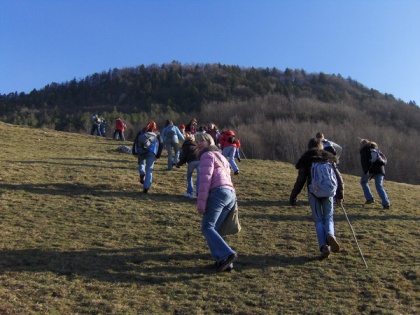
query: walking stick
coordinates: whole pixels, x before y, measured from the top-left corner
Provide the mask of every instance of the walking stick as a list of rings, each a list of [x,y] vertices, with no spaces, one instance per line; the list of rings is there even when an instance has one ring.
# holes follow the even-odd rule
[[[352,232],[358,249],[364,263],[367,269],[368,269],[368,266],[361,250],[359,245],[353,228],[348,217],[342,202],[340,202],[341,209],[342,209],[344,213],[348,223],[350,226]]]
[[[241,152],[245,159],[247,159],[245,155],[243,150],[240,148],[240,152]]]

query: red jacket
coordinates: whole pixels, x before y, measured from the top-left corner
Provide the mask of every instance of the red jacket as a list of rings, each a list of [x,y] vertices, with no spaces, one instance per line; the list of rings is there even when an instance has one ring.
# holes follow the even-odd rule
[[[121,119],[117,119],[116,121],[116,125],[115,129],[120,131],[123,132],[125,131],[125,124]]]
[[[235,146],[236,148],[236,144],[234,143],[229,142],[229,138],[232,136],[235,136],[235,133],[231,130],[227,130],[223,132],[219,139],[219,143],[222,149],[228,146]]]

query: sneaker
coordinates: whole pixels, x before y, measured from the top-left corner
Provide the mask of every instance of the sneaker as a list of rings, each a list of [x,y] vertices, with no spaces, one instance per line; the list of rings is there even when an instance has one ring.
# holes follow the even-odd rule
[[[327,236],[327,243],[330,247],[331,248],[331,252],[335,253],[339,252],[340,248],[340,247],[336,239],[333,235],[329,234]]]
[[[141,175],[140,176],[140,183],[143,184],[144,184],[145,175],[143,174]]]
[[[390,205],[388,204],[383,206],[383,210],[388,210],[390,207]]]
[[[227,272],[231,272],[233,269],[233,263],[232,263],[223,271]],[[220,264],[221,263],[216,262],[215,264],[215,268],[218,268]]]
[[[331,251],[330,252],[330,247],[328,245],[324,245],[321,249],[321,257],[319,258],[323,259],[328,258],[329,255]]]
[[[375,202],[375,200],[373,199],[369,199],[371,200],[367,200],[365,203],[367,206],[367,204],[371,204]]]
[[[143,193],[148,193],[148,188],[144,188],[143,191]]]
[[[189,193],[186,193],[182,196],[189,198],[194,198],[194,195]]]
[[[230,255],[226,258],[226,259],[218,263],[217,270],[219,272],[226,271],[224,270],[228,269],[232,262],[233,263],[237,258],[237,254],[235,253]]]

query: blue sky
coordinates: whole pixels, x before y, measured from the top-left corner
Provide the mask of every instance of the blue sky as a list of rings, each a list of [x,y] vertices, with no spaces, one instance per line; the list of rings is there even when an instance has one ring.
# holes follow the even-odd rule
[[[0,95],[12,92],[29,92],[53,82],[61,83],[111,69],[143,65],[169,63],[175,59],[183,64],[206,63],[217,63],[247,67],[257,67],[302,69],[309,73],[339,74],[346,78],[350,77],[364,85],[408,102],[413,99],[420,106],[420,0],[354,0],[348,1],[294,0],[84,0],[0,0]]]

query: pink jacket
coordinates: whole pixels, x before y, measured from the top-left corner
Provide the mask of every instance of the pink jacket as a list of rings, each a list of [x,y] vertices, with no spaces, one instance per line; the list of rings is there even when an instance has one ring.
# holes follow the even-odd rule
[[[234,188],[233,184],[231,180],[229,163],[223,155],[218,151],[210,150],[202,154],[200,158],[200,165],[199,188],[197,199],[197,211],[202,214],[205,212],[206,208],[207,201],[209,194],[210,190],[222,186],[229,186]],[[215,156],[216,154],[224,164],[225,168],[221,167],[220,163]]]

